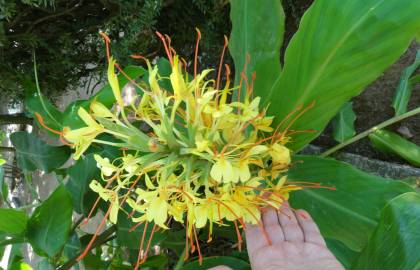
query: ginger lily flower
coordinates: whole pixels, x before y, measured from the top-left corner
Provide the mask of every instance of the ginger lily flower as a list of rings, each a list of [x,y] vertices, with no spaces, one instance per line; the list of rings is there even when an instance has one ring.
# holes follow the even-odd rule
[[[158,33],[172,66],[172,71],[169,77],[173,93],[161,87],[160,80],[166,79],[159,76],[159,69],[146,60],[149,73],[148,81],[138,86],[144,93],[136,97],[136,103],[125,106],[114,70],[115,66],[125,75],[113,58],[109,57],[108,79],[116,100],[114,110],[94,101],[90,113],[80,107],[79,114],[87,126],[76,130],[64,129],[64,138],[75,145],[75,160],[94,142],[116,146],[123,150],[123,154],[112,161],[95,154],[95,159],[102,172],[102,179],[107,183],[104,188],[94,179],[89,186],[98,193],[100,198],[111,204],[105,218],[109,217],[111,223],[117,222],[117,215],[122,204],[126,203],[133,210],[128,216],[134,223],[154,224],[153,228],[170,229],[172,222],[182,223],[186,229],[186,246],[191,245],[191,253],[197,248],[201,260],[197,229],[210,226],[209,242],[214,224],[221,224],[225,221],[233,221],[238,237],[238,243],[242,242],[239,230],[245,227],[244,223],[261,224],[261,208],[268,207],[279,209],[292,191],[305,187],[287,182],[286,174],[291,162],[291,153],[286,144],[289,140],[287,128],[280,132],[282,126],[272,127],[273,117],[265,115],[266,108],[260,109],[260,97],[252,98],[252,83],[247,85],[242,100],[229,101],[228,94],[235,91],[241,91],[241,86],[230,88],[229,69],[226,65],[226,85],[221,89],[219,74],[217,81],[205,79],[213,70],[205,70],[201,73],[197,73],[197,58],[194,62],[194,76],[191,80],[182,69],[187,66],[167,43],[168,39]],[[115,140],[101,140],[95,139],[101,132],[113,136]],[[148,255],[143,249],[144,237],[140,245],[140,254]],[[141,255],[136,269],[145,258]],[[147,126],[147,132],[137,127]],[[86,249],[90,249],[95,235]],[[109,39],[105,36],[108,51]],[[87,250],[80,257],[86,256]],[[324,188],[318,185],[311,187]]]

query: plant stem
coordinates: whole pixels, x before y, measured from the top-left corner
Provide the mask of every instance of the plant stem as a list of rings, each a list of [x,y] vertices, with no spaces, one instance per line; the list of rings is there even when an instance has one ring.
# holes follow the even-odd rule
[[[185,254],[187,252],[186,249],[186,248],[185,246],[174,268],[174,270],[178,270],[181,269],[182,265],[183,267]]]
[[[92,249],[93,249],[115,238],[116,237],[111,235],[116,231],[116,226],[112,226],[105,231],[100,235],[97,238],[94,242],[91,248]],[[80,252],[75,256],[61,266],[62,267],[57,268],[57,270],[68,270],[72,268],[76,263],[78,263],[77,259],[82,252]]]
[[[326,151],[319,156],[324,157],[325,157],[330,155],[335,152],[369,135],[369,134],[386,127],[402,120],[420,113],[420,107],[417,107],[417,108],[400,115],[396,116],[385,121],[359,134],[349,139],[344,142],[337,145]]]

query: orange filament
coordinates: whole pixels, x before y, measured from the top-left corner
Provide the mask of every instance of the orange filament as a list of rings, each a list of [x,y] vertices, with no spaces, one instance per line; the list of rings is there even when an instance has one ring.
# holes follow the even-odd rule
[[[144,253],[144,257],[140,262],[138,266],[137,264],[135,270],[138,269],[137,267],[145,262],[148,256],[148,251],[149,253],[151,243],[155,232],[156,232],[156,224],[154,224],[154,227],[153,225],[152,230],[148,240],[148,245],[147,243],[146,251]]]
[[[191,227],[193,227],[194,237],[195,235],[195,240],[197,247],[198,254],[199,258],[199,265],[202,265],[202,258],[203,260],[200,247],[199,242],[197,235],[196,229],[194,225]]]
[[[144,242],[147,230],[148,225],[148,221],[145,221],[145,225],[143,231],[141,240],[139,250],[138,256],[135,269],[138,269],[138,265],[139,266],[141,261],[143,258],[143,250]]]
[[[279,123],[274,132],[274,134],[277,134],[278,131],[281,126],[294,114],[298,111],[302,109],[302,105],[300,105],[293,110],[287,115],[286,115],[285,119],[284,117],[280,123]],[[273,144],[274,139],[273,137],[272,142]]]
[[[199,29],[197,28],[196,27],[197,37],[195,50],[194,63],[194,79],[196,78],[197,74],[198,58],[198,53],[199,45],[201,37],[201,33]]]
[[[293,119],[291,121],[288,125],[284,130],[281,135],[280,139],[280,141],[283,137],[294,123],[304,114],[309,110],[314,107],[315,103],[315,101],[313,101],[305,108]]]
[[[81,260],[87,255],[91,248],[99,233],[103,228],[105,225],[107,219],[110,214],[112,206],[113,205],[110,205],[106,213],[100,223],[93,236],[88,244],[82,254],[81,254],[77,257],[77,261],[79,261]]]
[[[101,35],[105,42],[106,46],[106,50],[107,60],[109,61],[111,56],[110,53],[110,47],[109,45],[111,41],[109,37],[103,32],[102,31],[98,33]]]
[[[169,60],[172,66],[173,66],[173,61],[171,53],[169,49],[169,48],[166,43],[166,39],[164,37],[160,32],[156,31],[156,35],[160,38],[163,43],[164,47],[165,50]]]
[[[55,134],[60,135],[59,140],[64,144],[71,147],[74,147],[74,145],[67,142],[63,137],[64,135],[62,131],[58,131],[51,128],[46,125],[42,117],[39,113],[35,112],[34,114],[41,126],[46,129]]]
[[[234,221],[234,224],[237,236],[238,242],[238,250],[241,251],[242,249],[242,244],[243,242],[241,234],[239,230],[238,225],[236,221]]]
[[[216,89],[219,90],[220,81],[221,77],[222,66],[224,59],[225,51],[228,45],[228,39],[225,34],[224,37],[224,44],[221,55],[219,66],[218,72],[216,85]]]
[[[139,222],[141,223],[138,223],[130,228],[129,231],[130,232],[132,232],[136,230],[139,226],[143,224],[143,222]]]
[[[141,59],[145,61],[147,61],[149,60],[145,57],[141,55],[137,54],[133,54],[129,56],[134,59]]]
[[[272,242],[262,222],[260,221],[259,220],[258,224],[267,242],[267,245],[271,246],[272,244]]]
[[[255,70],[252,74],[252,77],[251,84],[249,88],[248,90],[247,88],[247,95],[252,97],[253,90],[256,77],[256,74]]]
[[[53,133],[61,136],[63,133],[60,131],[55,130],[49,127],[45,124],[43,119],[41,115],[39,113],[35,112],[34,114],[41,126]]]

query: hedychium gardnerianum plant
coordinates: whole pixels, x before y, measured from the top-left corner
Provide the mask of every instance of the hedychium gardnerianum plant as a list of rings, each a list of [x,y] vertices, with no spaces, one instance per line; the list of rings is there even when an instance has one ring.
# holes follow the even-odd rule
[[[169,78],[172,90],[163,88],[159,84],[161,77],[157,66],[152,66],[148,60],[140,56],[132,57],[145,59],[148,69],[148,80],[141,83],[134,82],[140,93],[127,102],[123,98],[115,71],[116,62],[110,54],[108,37],[102,33],[107,46],[108,65],[108,80],[116,101],[111,109],[94,100],[88,110],[79,107],[78,116],[86,123],[84,127],[73,129],[66,127],[61,131],[55,131],[65,143],[75,149],[74,159],[79,159],[92,143],[121,147],[123,155],[111,160],[95,153],[94,157],[101,172],[101,179],[92,179],[90,186],[109,206],[95,235],[79,258],[85,257],[97,235],[104,228],[106,218],[113,224],[117,223],[118,213],[126,202],[132,210],[128,215],[136,225],[153,226],[149,240],[141,239],[136,269],[147,257],[154,231],[170,229],[172,222],[179,222],[186,227],[185,243],[186,247],[185,259],[197,249],[200,262],[202,258],[197,230],[209,226],[208,243],[212,240],[213,224],[223,224],[226,220],[234,223],[240,248],[242,241],[240,230],[248,224],[259,224],[263,232],[260,210],[266,207],[272,207],[278,210],[289,197],[290,192],[304,188],[319,188],[334,189],[319,184],[287,180],[287,172],[291,164],[291,152],[285,145],[297,131],[291,131],[284,121],[272,128],[273,116],[266,116],[266,108],[260,107],[260,97],[253,95],[253,81],[244,76],[242,81],[245,91],[241,94],[242,85],[232,86],[230,82],[230,70],[228,65],[223,65],[223,52],[216,80],[206,78],[215,70],[207,69],[197,73],[197,57],[194,62],[194,75],[190,77],[186,71],[186,61],[181,58],[170,45],[170,39],[157,33],[162,39],[172,70]],[[299,107],[283,120],[296,119],[311,108],[312,104],[305,108]],[[223,66],[226,73],[225,85],[221,86],[221,73]],[[113,139],[98,139],[100,134],[109,134]],[[238,100],[231,100],[232,91],[237,91]],[[99,197],[87,218],[89,219],[99,201]],[[201,38],[198,30],[197,45]],[[267,242],[272,242],[264,232]]]

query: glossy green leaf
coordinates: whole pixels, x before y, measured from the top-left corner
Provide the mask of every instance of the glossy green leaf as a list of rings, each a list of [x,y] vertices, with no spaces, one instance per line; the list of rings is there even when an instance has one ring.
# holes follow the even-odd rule
[[[23,85],[25,89],[25,112],[29,114],[30,117],[35,117],[35,113],[38,113],[42,117],[45,124],[51,128],[55,130],[62,130],[62,123],[63,113],[56,108],[53,104],[38,91],[37,92],[36,84],[30,80],[26,80]],[[53,136],[57,137],[59,136],[48,131],[46,132]],[[41,129],[43,129],[38,122],[37,123]]]
[[[49,172],[60,167],[70,158],[71,150],[66,146],[52,146],[39,139],[37,136],[31,133],[23,132],[16,132],[9,136],[16,150],[17,162],[19,168],[25,171],[33,171],[37,169],[47,172]]]
[[[19,234],[23,232],[26,228],[28,220],[27,216],[23,211],[19,211],[14,209],[10,209],[0,208],[0,232],[3,232],[9,234]]]
[[[343,243],[339,241],[334,239],[326,238],[325,240],[328,248],[340,262],[344,267],[346,269],[350,269],[351,265],[356,261],[359,255],[359,253],[352,250],[345,245]]]
[[[381,209],[391,199],[403,193],[413,191],[409,185],[399,181],[387,179],[360,171],[348,164],[328,158],[322,158],[311,156],[297,156],[295,159],[296,165],[291,168],[288,174],[290,180],[320,183],[324,186],[336,188],[336,190],[306,188],[300,191],[293,192],[291,196],[291,205],[295,208],[302,208],[308,211],[319,226],[323,236],[339,240],[354,251],[361,251],[377,224]]]
[[[356,116],[353,110],[352,106],[352,102],[346,102],[335,117],[334,117],[332,121],[333,135],[334,139],[339,142],[343,142],[348,139],[352,137],[356,134],[354,123],[356,119]]]
[[[420,224],[420,195],[417,193],[407,193],[397,197],[389,202],[382,211],[380,221],[378,226],[375,230],[367,245],[364,249],[356,264],[351,268],[355,270],[370,269],[388,269],[409,270],[420,269],[420,254],[419,250],[420,236],[419,232]]]
[[[412,164],[416,166],[420,166],[420,146],[417,145],[409,141],[395,133],[389,131],[383,130],[378,130],[368,136],[374,147],[384,152],[389,153],[395,154],[403,158]]]
[[[194,261],[186,264],[180,269],[183,270],[206,270],[212,267],[221,266],[219,265],[227,266],[233,269],[234,270],[251,270],[249,263],[237,258],[228,256],[215,256],[213,257],[207,257],[203,258],[202,264],[200,266],[199,261]]]
[[[90,182],[95,179],[98,180],[100,179],[100,171],[97,166],[97,165],[92,153],[83,158],[78,160],[75,164],[67,169],[67,173],[69,177],[67,182],[65,186],[69,193],[72,199],[73,205],[74,210],[79,213],[83,213],[87,210],[90,209],[93,204],[93,201],[97,198],[97,194],[92,191],[89,187]]]
[[[13,263],[9,269],[10,270],[33,270],[33,268],[28,264],[24,262],[15,262],[17,263]]]
[[[54,270],[54,267],[48,262],[48,258],[47,260],[46,258],[42,260],[38,263],[37,268],[37,269],[48,270]]]
[[[235,82],[238,86],[246,61],[247,55],[249,53],[250,61],[246,68],[246,76],[251,82],[253,72],[256,72],[256,78],[254,88],[256,95],[259,95],[271,87],[278,78],[281,70],[280,61],[280,50],[283,40],[285,17],[280,1],[276,0],[253,1],[251,0],[231,0],[231,11],[230,16],[232,23],[232,30],[229,43],[229,49],[235,64]]]
[[[409,79],[420,65],[420,50],[418,50],[414,61],[411,65],[405,68],[402,72],[396,91],[392,104],[392,106],[395,110],[395,116],[400,115],[406,112],[409,100],[411,95],[412,89],[412,81]]]
[[[27,236],[29,242],[37,253],[42,256],[47,255],[50,257],[54,256],[64,245],[67,242],[72,222],[72,203],[70,195],[63,186],[59,186],[41,205],[36,208],[28,223]]]
[[[294,150],[299,150],[320,134],[327,124],[343,105],[347,101],[352,97],[358,95],[366,86],[372,82],[404,52],[414,37],[420,26],[420,21],[417,16],[420,12],[420,6],[417,1],[407,0],[394,1],[374,0],[316,0],[301,19],[299,29],[290,42],[286,50],[284,67],[280,78],[272,87],[265,90],[262,96],[264,102],[274,104],[269,108],[268,115],[276,115],[275,123],[278,123],[294,110],[301,106],[306,107],[315,101],[315,106],[299,117],[290,128],[294,130],[304,130],[311,129],[319,131],[315,133],[300,133],[293,136],[293,140],[290,145]],[[295,117],[291,117],[289,121],[284,125],[283,130]],[[257,2],[262,5],[265,1]]]

